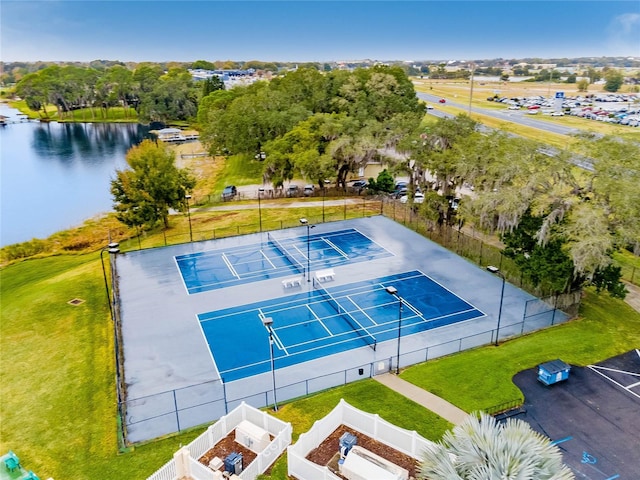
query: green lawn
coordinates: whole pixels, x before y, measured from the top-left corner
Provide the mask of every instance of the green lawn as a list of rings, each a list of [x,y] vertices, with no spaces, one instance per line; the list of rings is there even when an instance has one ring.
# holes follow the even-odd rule
[[[20,262],[0,270],[2,293],[0,325],[0,371],[3,381],[0,387],[0,452],[15,450],[26,469],[35,471],[41,478],[70,479],[101,479],[145,478],[170,459],[179,446],[189,443],[203,428],[137,447],[126,453],[118,452],[113,350],[113,332],[107,307],[99,252],[80,255],[62,255]],[[410,368],[402,373],[403,378],[427,388],[468,411],[494,405],[521,396],[510,380],[516,372],[553,358],[560,358],[573,364],[587,364],[640,346],[640,315],[619,301],[589,293],[584,300],[582,319],[493,347],[481,348]],[[447,422],[371,380],[365,380],[283,405],[276,416],[294,425],[294,439],[335,406],[341,397],[364,411],[379,413],[385,419],[402,427],[414,430],[428,438],[437,439],[448,426]],[[280,459],[273,472],[273,479],[286,479],[286,459]],[[85,300],[80,306],[71,306],[67,302],[75,298]]]

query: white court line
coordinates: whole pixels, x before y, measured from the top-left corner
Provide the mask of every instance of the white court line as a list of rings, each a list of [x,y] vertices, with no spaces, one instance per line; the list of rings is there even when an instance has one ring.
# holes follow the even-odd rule
[[[319,317],[315,314],[315,312],[311,309],[310,304],[306,304],[307,308],[312,314],[315,318],[317,322],[321,324],[324,329],[326,330],[330,337],[331,337],[335,336],[333,334],[326,326]]]
[[[366,311],[359,306],[355,301],[354,302],[348,294],[346,297],[363,315],[364,315],[371,321],[372,325],[373,326],[377,326],[378,324],[370,315],[366,313]],[[369,335],[373,336],[366,329],[366,328],[361,325],[362,328],[369,333]],[[358,324],[360,325],[359,321]]]
[[[420,270],[416,270],[419,272],[424,276],[428,278],[431,281],[435,283],[448,292],[455,296],[469,305],[482,314],[481,316],[487,316],[485,312],[484,312],[473,304],[451,290],[435,280]],[[506,298],[506,296],[503,297]]]
[[[304,259],[307,259],[307,256],[298,248],[296,244],[293,244],[293,248],[298,251],[298,253],[304,257]]]
[[[200,320],[196,314],[195,316],[197,323],[198,321],[198,326],[203,338],[204,342],[207,347],[214,369],[219,379],[223,382],[222,377],[214,358],[213,353],[211,346],[208,341]]]
[[[350,258],[347,256],[345,252],[344,252],[332,242],[326,238],[325,237],[321,237],[321,238],[324,242],[328,244],[334,249],[342,256],[346,259]]]
[[[185,277],[180,267],[179,261],[176,255],[173,258],[181,278],[183,286],[184,286],[187,293],[187,295],[191,295],[191,293],[188,287],[187,288]]]
[[[224,252],[221,255],[222,258],[228,268],[231,272],[236,278],[240,278],[238,274],[235,270],[226,256]]]
[[[284,352],[286,356],[289,356],[289,354],[283,343],[279,338],[274,328],[273,331],[274,343],[278,348]]]
[[[637,382],[633,384],[627,386],[628,389],[634,388],[639,385],[640,385],[640,382]]]
[[[384,251],[385,251],[392,255],[392,256],[396,256],[396,254],[384,247],[378,243],[374,241],[366,235],[361,232],[357,229],[354,228],[353,230],[361,235],[372,243],[376,245]]]
[[[267,260],[274,270],[275,268],[276,270],[276,266],[271,262],[270,258],[266,255],[262,249],[261,248],[260,252],[263,257]]]
[[[603,367],[598,367],[594,365],[589,365],[588,368],[595,372],[616,385],[630,393],[640,399],[640,395],[630,390],[616,381],[604,374],[599,371],[598,372],[598,368],[602,368]]]

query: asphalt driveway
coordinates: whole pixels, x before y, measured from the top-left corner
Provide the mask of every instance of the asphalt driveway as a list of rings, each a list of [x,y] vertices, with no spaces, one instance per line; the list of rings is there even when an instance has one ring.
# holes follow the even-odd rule
[[[622,355],[608,359],[589,367],[572,367],[568,380],[547,387],[537,380],[537,369],[531,369],[518,373],[512,380],[524,393],[526,412],[517,417],[527,422],[537,431],[546,435],[554,441],[563,452],[564,461],[574,472],[577,479],[600,480],[626,479],[633,480],[640,478],[640,351],[634,350]]]

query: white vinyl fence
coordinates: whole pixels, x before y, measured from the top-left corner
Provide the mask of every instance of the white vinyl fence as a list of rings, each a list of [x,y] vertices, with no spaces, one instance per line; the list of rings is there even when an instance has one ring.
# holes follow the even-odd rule
[[[278,458],[291,442],[292,429],[291,424],[282,421],[242,402],[239,406],[221,418],[198,437],[185,447],[176,452],[175,457],[146,480],[175,480],[188,476],[196,480],[209,480],[214,478],[214,471],[203,465],[197,460],[228,435],[243,421],[247,421],[269,432],[274,438],[265,449],[258,454],[254,461],[246,465],[239,477],[243,480],[254,480],[256,476],[262,473]]]
[[[308,432],[301,434],[295,445],[287,447],[288,461],[288,474],[300,480],[341,480],[326,467],[315,464],[305,458],[310,452],[321,444],[339,425],[344,425],[370,437],[418,460],[420,459],[424,450],[432,448],[434,444],[414,431],[410,431],[396,426],[384,420],[377,415],[364,412],[352,406],[342,399],[338,405],[324,418],[315,422],[312,428]]]

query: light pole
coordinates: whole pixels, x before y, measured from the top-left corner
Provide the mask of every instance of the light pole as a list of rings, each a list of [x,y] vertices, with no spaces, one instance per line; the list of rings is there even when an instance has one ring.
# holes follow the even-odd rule
[[[190,242],[193,242],[192,232],[192,228],[190,214],[190,209],[189,200],[192,198],[190,194],[186,194],[185,197],[187,208],[188,219],[189,225]]]
[[[322,200],[322,218],[323,224],[325,221],[325,202],[326,188],[330,181],[326,179],[323,181],[322,192],[323,195]]]
[[[268,331],[269,335],[270,353],[270,358],[272,378],[272,384],[274,404],[274,411],[278,411],[277,401],[276,396],[275,368],[274,361],[274,346],[272,323],[273,325],[273,319],[270,317],[262,317],[261,320],[263,324]]]
[[[502,283],[500,300],[496,332],[496,337],[494,345],[498,347],[499,341],[499,332],[501,320],[501,316],[503,303],[505,283],[506,280],[505,277],[498,267],[492,266],[490,265],[485,268],[490,272],[500,276],[502,279]]]
[[[396,288],[392,286],[385,287],[386,292],[395,297],[399,301],[398,324],[397,351],[396,372],[395,372],[397,376],[400,372],[399,366],[400,358],[401,331],[402,313],[402,306],[403,302],[402,297],[400,297]]]
[[[111,319],[114,323],[114,314],[111,300],[111,296],[109,290],[107,276],[103,258],[103,254],[106,250],[110,254],[115,254],[120,253],[119,244],[115,242],[107,244],[107,247],[102,249],[100,253],[100,256],[102,267],[105,287]],[[110,261],[113,261],[112,257],[110,257]]]
[[[315,225],[310,225],[307,219],[305,218],[301,218],[300,221],[301,224],[306,226],[307,228],[307,281],[309,282],[311,281],[310,270],[310,230],[311,228],[315,228]]]
[[[471,63],[470,66],[471,67],[470,84],[469,106],[468,111],[469,111],[469,115],[471,115],[472,105],[473,90],[474,82],[474,74],[476,66],[475,63]]]
[[[262,226],[261,207],[261,195],[264,191],[264,187],[263,189],[262,187],[258,189],[258,195],[259,215],[259,230],[261,234],[262,232]]]

